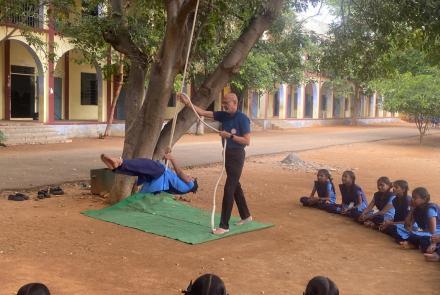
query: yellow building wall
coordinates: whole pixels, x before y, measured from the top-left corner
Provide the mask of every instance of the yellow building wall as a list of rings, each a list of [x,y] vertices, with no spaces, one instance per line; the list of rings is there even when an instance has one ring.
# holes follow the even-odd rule
[[[11,40],[10,45],[10,62],[11,66],[13,65],[17,65],[22,66],[31,67],[35,68],[35,73],[37,74],[38,69],[36,63],[34,59],[27,49],[21,44],[19,42]]]
[[[5,102],[4,91],[4,78],[5,80],[4,73],[4,42],[1,42],[0,45],[0,120],[5,118],[4,115],[4,106]]]
[[[96,69],[89,65],[83,64],[79,64],[75,61],[81,59],[81,55],[74,51],[70,51],[69,56],[69,76],[70,80],[69,87],[69,120],[98,120],[98,105],[81,105],[81,73],[96,73]],[[102,82],[105,84],[105,81]]]
[[[274,95],[275,94],[271,93],[269,95],[268,93],[268,98],[267,113],[267,117],[269,118],[273,118],[273,111],[274,99]]]

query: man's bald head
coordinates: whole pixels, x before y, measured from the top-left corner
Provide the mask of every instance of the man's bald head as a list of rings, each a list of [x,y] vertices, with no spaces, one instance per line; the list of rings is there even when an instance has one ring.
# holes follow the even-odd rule
[[[226,94],[222,99],[222,106],[223,110],[231,114],[235,113],[237,111],[238,107],[238,99],[236,94],[231,92],[231,93]]]

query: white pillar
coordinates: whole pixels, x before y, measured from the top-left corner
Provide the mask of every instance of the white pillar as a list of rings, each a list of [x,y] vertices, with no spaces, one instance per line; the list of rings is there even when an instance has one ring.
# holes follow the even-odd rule
[[[287,84],[280,84],[279,89],[278,95],[279,101],[279,119],[285,119],[287,110],[286,111],[287,103]]]
[[[377,96],[377,93],[375,92],[372,97],[370,101],[370,117],[373,117],[373,119],[376,115]]]
[[[299,119],[303,119],[304,117],[304,112],[305,94],[305,85],[301,84],[297,89],[297,118]]]
[[[313,104],[313,113],[312,118],[317,119],[321,118],[320,117],[319,113],[320,111],[320,98],[321,100],[320,93],[320,83],[318,82],[313,82],[312,86]]]

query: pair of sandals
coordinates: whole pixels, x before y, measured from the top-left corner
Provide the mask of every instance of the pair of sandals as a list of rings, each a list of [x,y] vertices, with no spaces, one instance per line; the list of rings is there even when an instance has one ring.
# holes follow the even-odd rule
[[[15,201],[22,201],[29,200],[29,196],[26,195],[21,193],[15,193],[17,194],[12,194],[8,196],[8,200]]]
[[[64,192],[61,187],[57,186],[58,187],[52,187],[48,189],[40,190],[38,191],[37,196],[38,199],[50,198],[52,194],[53,195],[63,195],[64,193]]]

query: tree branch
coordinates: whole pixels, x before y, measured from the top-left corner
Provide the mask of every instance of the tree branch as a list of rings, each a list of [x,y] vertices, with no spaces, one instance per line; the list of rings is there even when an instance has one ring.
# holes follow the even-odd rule
[[[177,17],[177,23],[179,24],[183,24],[186,20],[188,15],[194,11],[196,7],[197,3],[198,0],[185,0],[182,4],[179,10]]]
[[[246,58],[252,48],[262,35],[269,27],[275,18],[280,14],[283,0],[269,0],[264,10],[251,21],[238,39],[234,43],[231,49],[214,71],[207,77],[198,90],[192,98],[193,103],[204,109],[216,99],[221,90],[238,70]],[[184,108],[178,115],[173,144],[189,129],[196,119],[192,111],[188,108]],[[156,146],[154,158],[158,158],[163,153],[169,142],[172,122],[170,120],[162,130],[159,140]]]

